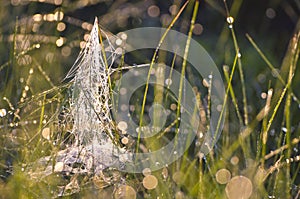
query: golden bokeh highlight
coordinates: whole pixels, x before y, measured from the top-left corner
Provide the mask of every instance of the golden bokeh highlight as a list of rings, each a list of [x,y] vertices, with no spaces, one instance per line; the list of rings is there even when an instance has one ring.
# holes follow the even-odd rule
[[[145,188],[149,190],[155,189],[157,187],[158,183],[158,182],[157,178],[153,175],[148,175],[146,176],[145,176],[142,183]]]
[[[226,194],[229,199],[246,199],[250,198],[251,195],[253,190],[252,182],[247,177],[243,176],[234,176],[227,184],[225,190]]]
[[[142,172],[144,176],[151,175],[151,169],[149,168],[144,168]]]
[[[152,17],[158,17],[160,14],[160,8],[158,6],[154,5],[153,5],[149,7],[147,11],[149,16]]]
[[[216,181],[220,184],[224,184],[228,183],[231,178],[231,174],[229,170],[225,169],[220,169],[220,171],[219,169],[215,175],[216,179]]]
[[[237,165],[239,162],[239,158],[237,156],[233,156],[230,161],[232,165]]]
[[[66,24],[62,22],[59,22],[57,25],[57,30],[61,32],[65,30],[66,28]]]
[[[48,140],[50,140],[50,134],[51,132],[49,127],[47,127],[43,129],[42,132],[42,137]]]

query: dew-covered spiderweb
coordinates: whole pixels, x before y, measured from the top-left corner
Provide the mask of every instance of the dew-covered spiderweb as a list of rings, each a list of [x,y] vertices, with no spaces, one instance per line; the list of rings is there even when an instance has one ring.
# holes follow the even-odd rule
[[[130,160],[127,151],[119,145],[117,137],[118,131],[112,120],[110,111],[111,107],[110,96],[110,87],[109,76],[111,72],[111,65],[113,64],[115,56],[115,50],[108,37],[108,46],[103,46],[99,38],[99,28],[97,18],[95,22],[85,47],[80,53],[73,66],[67,75],[65,79],[72,78],[70,90],[70,99],[67,107],[64,111],[64,117],[69,117],[68,122],[72,122],[71,134],[74,138],[74,142],[52,156],[43,157],[38,160],[36,164],[43,165],[47,165],[40,171],[34,171],[30,172],[32,178],[38,178],[47,176],[59,172],[71,174],[78,174],[101,175],[103,170],[114,165],[121,165]],[[64,123],[65,118],[61,118],[59,123]],[[64,195],[63,191],[58,195]]]
[[[105,47],[100,44],[98,23],[96,19],[88,41],[86,46],[80,54],[74,65],[68,74],[66,78],[74,77],[73,79],[72,98],[70,106],[74,122],[72,132],[75,136],[75,146],[84,147],[84,150],[92,157],[93,165],[87,167],[89,169],[93,168],[96,173],[105,167],[115,163],[116,161],[113,157],[120,158],[119,154],[125,151],[124,150],[116,146],[113,131],[116,130],[112,122],[110,111],[110,90],[109,79],[110,67],[114,60],[114,49],[112,44],[108,42],[109,46]],[[105,56],[103,53],[105,50]],[[91,164],[89,161],[87,164]],[[125,156],[121,158],[126,158]]]

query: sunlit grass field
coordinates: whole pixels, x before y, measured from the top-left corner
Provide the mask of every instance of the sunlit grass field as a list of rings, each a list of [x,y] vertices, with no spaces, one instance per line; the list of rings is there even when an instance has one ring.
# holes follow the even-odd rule
[[[299,4],[295,1],[286,1],[270,2],[257,6],[257,14],[250,15],[245,11],[253,9],[253,4],[246,1],[180,1],[108,1],[94,0],[74,1],[51,0],[37,1],[13,0],[4,2],[0,7],[1,24],[0,29],[0,158],[0,198],[169,198],[227,198],[231,199],[246,198],[300,198],[300,143],[299,57],[300,33]],[[88,41],[95,17],[99,18],[100,41],[107,36],[118,37],[118,33],[132,28],[143,27],[161,27],[181,32],[196,40],[204,46],[215,62],[222,76],[225,87],[224,103],[220,111],[224,114],[225,120],[222,132],[211,151],[206,155],[200,152],[201,139],[210,122],[211,117],[211,81],[194,72],[192,66],[186,62],[185,56],[181,58],[172,53],[157,49],[138,50],[120,56],[112,65],[116,72],[110,74],[106,86],[112,93],[118,82],[127,71],[142,64],[146,64],[143,68],[152,71],[152,66],[156,63],[168,65],[188,79],[198,97],[194,109],[200,111],[202,124],[192,144],[182,157],[156,171],[146,168],[142,172],[136,174],[118,171],[112,167],[107,167],[101,173],[67,171],[53,158],[76,143],[77,139],[73,132],[75,116],[82,117],[72,110],[72,96],[74,92],[74,81],[66,77],[77,57]],[[151,103],[160,103],[170,113],[164,128],[157,137],[144,139],[127,136],[123,123],[117,123],[111,118],[112,141],[128,151],[153,151],[162,147],[176,135],[180,121],[180,108],[185,92],[180,92],[182,99],[175,98],[168,90],[155,85],[150,84],[137,90],[125,108],[129,109],[134,121],[140,127],[149,123],[149,111]],[[157,72],[157,81],[165,82],[166,78]],[[159,122],[160,116],[154,113],[154,118]],[[109,101],[111,109],[115,104]],[[52,157],[47,162],[45,157]],[[81,170],[83,165],[76,165]],[[187,41],[186,49],[190,48]]]

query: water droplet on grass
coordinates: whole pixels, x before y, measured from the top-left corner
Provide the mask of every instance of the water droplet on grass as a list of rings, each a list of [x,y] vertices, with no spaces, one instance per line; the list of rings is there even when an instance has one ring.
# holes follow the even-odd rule
[[[119,46],[122,45],[123,42],[122,39],[120,39],[118,38],[115,43],[117,43],[115,44]]]
[[[239,162],[239,158],[237,156],[233,156],[230,161],[232,165],[237,165]]]
[[[170,86],[172,84],[172,80],[168,78],[168,79],[165,80],[165,84],[168,86]]]
[[[267,95],[264,91],[263,93],[262,91],[261,96],[262,99],[266,99]]]
[[[129,141],[127,137],[123,137],[121,140],[121,141],[124,145],[128,144]]]
[[[224,184],[228,183],[229,179],[230,181],[231,175],[231,174],[229,170],[225,169],[222,169],[218,170],[215,176],[216,176],[216,181],[220,184]]]
[[[42,131],[42,134],[43,138],[48,139],[46,140],[50,140],[50,129],[48,126],[46,129],[45,127]]]
[[[152,175],[146,175],[148,176],[144,177],[143,181],[143,185],[146,189],[151,190],[156,188],[158,184],[158,181],[156,177]]]
[[[0,117],[2,117],[6,116],[7,112],[6,109],[0,109]]]
[[[247,199],[251,197],[252,191],[253,188],[252,183],[247,177],[241,176],[234,176],[227,184],[225,190],[226,194],[229,199],[236,199],[240,198]]]
[[[234,22],[234,18],[230,16],[229,17],[228,16],[226,20],[228,24],[233,24]]]
[[[165,166],[162,170],[162,175],[165,180],[168,176],[168,170]]]
[[[286,133],[287,132],[287,128],[286,127],[282,127],[282,131]]]
[[[144,176],[150,175],[151,173],[151,169],[149,168],[145,168],[145,170],[144,168],[142,172]]]
[[[126,130],[128,126],[126,122],[124,121],[120,121],[118,124],[118,128],[123,131],[125,131]]]

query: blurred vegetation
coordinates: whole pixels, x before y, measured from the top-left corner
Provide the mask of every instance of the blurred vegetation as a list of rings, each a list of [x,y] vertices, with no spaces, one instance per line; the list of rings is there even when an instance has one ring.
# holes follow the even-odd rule
[[[300,3],[296,0],[245,1],[247,0],[220,1],[212,0],[200,1],[195,20],[194,28],[190,29],[192,14],[198,1],[191,0],[180,16],[178,12],[185,2],[181,0],[170,1],[140,0],[83,0],[79,1],[67,0],[3,0],[0,6],[0,92],[0,198],[45,198],[58,197],[60,188],[68,184],[73,186],[70,190],[70,198],[227,198],[300,198],[300,155],[299,151],[300,127],[300,92],[299,54],[300,20]],[[24,174],[29,164],[61,149],[61,145],[67,145],[65,139],[72,127],[58,124],[58,115],[68,99],[68,85],[62,82],[88,38],[95,16],[98,16],[101,29],[110,35],[133,28],[150,26],[168,27],[174,17],[179,16],[172,28],[186,34],[193,32],[192,37],[205,47],[219,68],[227,89],[227,109],[225,125],[221,137],[212,152],[206,157],[201,157],[193,147],[186,155],[173,164],[149,175],[119,173],[113,170],[106,171],[103,176],[85,176],[51,175],[37,182]],[[132,57],[145,60],[125,59],[126,64],[130,65],[151,60],[154,51],[136,52]],[[160,51],[158,60],[167,62],[173,59],[173,55],[166,55]],[[51,129],[51,139],[45,139],[43,132],[46,126]],[[205,91],[201,97],[205,100],[208,95]],[[178,62],[175,69],[180,71],[181,67]],[[151,188],[156,179],[158,184]]]

